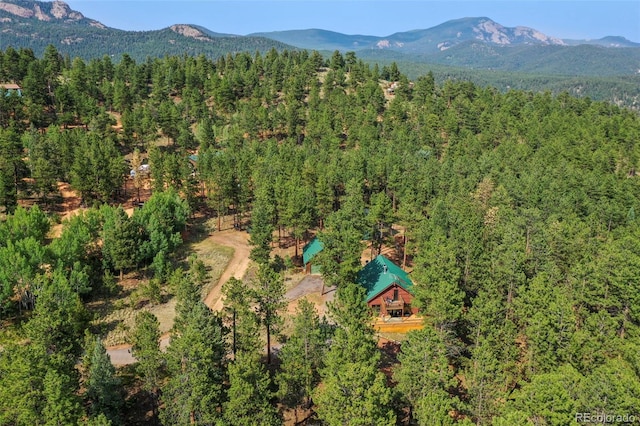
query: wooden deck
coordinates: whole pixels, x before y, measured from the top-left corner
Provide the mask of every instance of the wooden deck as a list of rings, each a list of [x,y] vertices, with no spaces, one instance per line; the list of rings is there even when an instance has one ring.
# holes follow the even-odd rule
[[[408,317],[392,317],[394,318],[386,317],[380,317],[374,321],[374,329],[379,332],[400,333],[406,333],[412,330],[422,329],[424,325],[422,316],[412,315]]]

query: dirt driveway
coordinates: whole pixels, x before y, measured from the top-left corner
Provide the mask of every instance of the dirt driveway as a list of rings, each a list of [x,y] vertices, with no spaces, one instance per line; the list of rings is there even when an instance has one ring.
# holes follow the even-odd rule
[[[321,275],[307,275],[294,287],[287,291],[284,298],[289,302],[288,308],[288,312],[292,314],[294,313],[300,299],[305,298],[316,305],[317,312],[321,317],[327,313],[327,302],[331,302],[333,300],[335,293],[335,289],[333,288],[323,286],[323,280]]]
[[[219,279],[217,283],[206,296],[204,302],[208,307],[215,311],[219,311],[223,308],[221,288],[231,277],[242,279],[247,271],[250,261],[249,257],[250,249],[248,241],[249,237],[248,233],[231,229],[213,233],[209,238],[214,242],[234,249],[233,255]]]
[[[232,248],[234,251],[233,255],[227,264],[217,283],[210,291],[205,298],[204,303],[213,310],[219,311],[223,307],[221,290],[222,286],[229,278],[234,277],[241,279],[245,274],[250,262],[249,256],[250,250],[248,243],[249,237],[247,233],[231,229],[214,233],[208,237],[217,244]],[[108,347],[107,352],[111,358],[111,362],[116,366],[127,365],[136,362],[130,351],[131,345],[124,344],[115,346]],[[163,335],[160,342],[161,349],[167,348],[169,341],[169,335]]]
[[[207,237],[217,244],[231,248],[235,251],[215,286],[209,291],[204,300],[206,305],[216,312],[223,308],[223,299],[221,291],[222,286],[232,277],[242,279],[250,265],[249,253],[250,255],[249,237],[247,233],[231,229],[214,233]],[[327,302],[332,301],[335,293],[334,288],[324,288],[324,294],[322,293],[323,287],[322,277],[318,275],[307,275],[296,285],[287,291],[285,298],[289,303],[287,311],[293,314],[298,303],[302,298],[307,298],[316,305],[320,317],[327,312]],[[113,365],[124,365],[134,363],[134,359],[130,352],[131,345],[120,345],[107,348]],[[161,348],[165,349],[169,342],[169,335],[164,335],[161,339]]]

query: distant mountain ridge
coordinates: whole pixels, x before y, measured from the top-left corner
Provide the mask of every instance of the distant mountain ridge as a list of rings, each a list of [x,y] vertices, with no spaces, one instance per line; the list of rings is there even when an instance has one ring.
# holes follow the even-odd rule
[[[596,40],[565,40],[549,36],[531,28],[521,26],[508,28],[486,17],[454,19],[428,29],[399,32],[383,37],[360,35],[349,35],[316,29],[284,31],[268,33],[255,33],[251,35],[270,38],[305,49],[355,51],[361,58],[381,61],[390,60],[436,64],[473,69],[513,71],[542,74],[604,76],[633,75],[640,74],[640,43],[634,43],[622,37],[611,36]]]
[[[85,24],[101,28],[106,28],[104,25],[97,21],[85,18],[83,14],[77,11],[72,10],[67,4],[62,1],[40,2],[17,0],[0,1],[0,10],[16,18],[33,19],[45,22],[58,21],[66,23],[72,23]],[[12,22],[11,16],[4,16],[1,22]]]
[[[576,40],[568,39],[562,40],[568,45],[595,45],[599,46],[616,48],[623,47],[640,47],[640,43],[636,43],[629,40],[624,37],[618,36],[607,36],[599,39],[589,40]]]
[[[29,0],[0,0],[0,49],[25,47],[33,50],[36,55],[41,55],[48,44],[52,44],[63,54],[89,59],[106,55],[118,58],[125,52],[137,60],[144,60],[148,57],[189,54],[216,57],[239,51],[265,52],[275,48],[279,50],[296,48],[271,39],[251,36],[240,36],[215,33],[205,28],[193,25],[177,24],[165,29],[150,31],[126,31],[108,27],[98,21],[87,18],[80,12],[72,10],[65,2],[57,0],[52,2]]]
[[[486,17],[471,17],[448,21],[431,28],[399,32],[383,37],[363,35],[350,35],[318,29],[300,30],[254,33],[250,35],[270,38],[302,48],[328,50],[334,49],[343,50],[386,49],[423,54],[446,50],[457,45],[468,42],[484,43],[497,46],[545,45],[570,46],[585,44],[613,47],[640,47],[640,43],[635,43],[622,37],[611,36],[596,40],[566,40],[546,35],[537,30],[523,26],[513,27],[506,27]]]
[[[33,0],[0,0],[0,50],[9,46],[31,48],[36,55],[41,55],[48,44],[52,44],[63,54],[89,59],[106,55],[118,58],[125,52],[137,60],[168,55],[203,55],[217,57],[241,51],[265,52],[271,49],[284,50],[304,49],[331,52],[335,50],[356,52],[360,58],[385,64],[394,61],[406,63],[435,64],[468,69],[576,76],[640,76],[640,45],[620,37],[611,36],[596,40],[564,40],[550,36],[528,27],[506,27],[486,17],[464,18],[448,21],[431,28],[400,32],[383,37],[364,35],[350,35],[319,29],[295,30],[250,34],[246,36],[217,33],[198,25],[176,24],[164,29],[152,31],[125,31],[108,27],[73,10],[63,1],[46,2]]]

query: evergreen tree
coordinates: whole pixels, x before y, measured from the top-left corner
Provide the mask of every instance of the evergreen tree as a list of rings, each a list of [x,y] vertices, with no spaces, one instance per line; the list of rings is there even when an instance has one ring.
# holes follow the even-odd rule
[[[105,207],[101,209],[104,217],[104,225],[101,233],[102,241],[102,251],[105,264],[115,269],[120,271],[120,279],[122,280],[124,270],[135,267],[138,263],[139,249],[142,234],[142,230],[136,222],[129,218],[123,208],[119,207],[115,209]]]
[[[299,242],[305,235],[307,231],[311,227],[314,220],[315,213],[313,210],[314,205],[313,198],[313,189],[309,186],[304,184],[299,177],[299,175],[295,175],[287,183],[288,187],[286,191],[287,195],[286,204],[282,220],[292,229],[291,233],[295,240],[295,250],[294,255],[297,259],[299,252]]]
[[[162,374],[163,361],[163,357],[160,351],[160,339],[159,322],[155,315],[147,311],[141,311],[136,317],[136,326],[133,332],[132,339],[132,353],[137,361],[137,365],[136,369],[138,373],[142,377],[144,390],[150,393],[154,401],[154,411],[157,410],[157,403]]]
[[[77,422],[80,418],[82,411],[79,398],[73,392],[77,386],[77,382],[73,383],[75,378],[63,373],[61,373],[53,369],[49,369],[46,373],[43,382],[43,397],[46,402],[43,409],[42,415],[43,424],[48,425],[55,425],[68,424]]]
[[[302,299],[299,304],[293,322],[294,331],[278,354],[281,365],[280,371],[276,377],[276,381],[279,387],[278,395],[286,406],[294,409],[296,420],[299,406],[310,407],[312,391],[319,382],[319,371],[322,366],[322,360],[324,356],[324,343],[318,315],[313,304],[306,299]]]
[[[17,194],[19,182],[25,175],[25,166],[23,160],[23,150],[18,131],[13,127],[0,129],[0,206],[4,207],[5,212],[11,212],[17,207]]]
[[[282,276],[273,270],[270,265],[263,265],[258,269],[257,279],[255,285],[255,296],[258,307],[257,311],[259,320],[266,330],[267,346],[267,363],[271,364],[271,337],[278,331],[282,321],[279,311],[285,307],[286,303],[284,299],[285,290]]]
[[[426,315],[425,320],[434,325],[440,333],[451,330],[461,318],[464,298],[464,293],[460,290],[458,281],[460,277],[460,272],[458,267],[455,253],[450,243],[442,233],[436,230],[423,244],[420,253],[416,258],[415,278],[418,284],[415,288],[416,292],[416,303]]]
[[[576,413],[582,412],[586,408],[579,406],[578,398],[579,390],[584,380],[581,374],[569,365],[563,365],[553,372],[536,375],[520,389],[516,391],[499,417],[495,418],[495,424],[505,425],[510,423],[514,417],[518,417],[521,423],[531,423],[542,422],[549,425],[563,425],[572,424],[576,419]]]
[[[158,253],[163,251],[167,254],[177,247],[183,241],[180,232],[185,228],[187,220],[190,214],[190,209],[188,205],[180,196],[177,191],[173,189],[154,193],[141,209],[134,210],[133,221],[143,227],[149,240],[143,242],[139,247],[142,259],[148,260],[153,258]]]
[[[371,319],[362,288],[354,284],[339,287],[335,302],[330,307],[331,316],[338,325],[325,360],[325,367],[321,370],[322,384],[314,393],[318,417],[328,425],[392,425],[396,423],[396,417],[391,407],[391,389],[387,388],[385,376],[377,369],[380,356],[373,338],[373,330],[370,323]]]
[[[131,167],[134,172],[133,179],[134,188],[136,189],[138,203],[140,203],[140,190],[143,185],[143,171],[141,170],[142,162],[140,151],[136,148],[132,154],[131,163]]]
[[[266,265],[270,262],[271,245],[273,237],[273,210],[270,205],[270,201],[268,195],[265,191],[261,191],[256,194],[256,199],[253,206],[251,221],[251,234],[250,243],[253,247],[250,255],[251,259],[261,265]]]
[[[390,228],[393,221],[393,214],[391,201],[387,195],[383,192],[377,192],[371,196],[369,212],[366,217],[369,227],[369,232],[371,236],[372,252],[372,259],[374,250],[376,255],[380,254],[386,230]]]
[[[78,295],[72,288],[67,278],[58,271],[54,271],[50,278],[42,278],[42,284],[37,293],[37,299],[32,319],[25,326],[25,330],[31,342],[39,345],[51,353],[60,355],[72,366],[76,357],[80,354],[81,336],[88,324],[89,316]]]
[[[116,375],[115,369],[111,361],[101,340],[96,338],[91,357],[91,364],[86,385],[86,397],[90,402],[90,411],[93,417],[103,415],[113,424],[122,424],[121,411],[124,404],[120,379]]]
[[[6,345],[0,357],[0,424],[22,425],[45,424],[76,424],[83,414],[79,399],[77,395],[78,385],[73,365],[66,362],[60,363],[60,358],[55,354],[48,353],[46,348],[36,343],[24,345]]]
[[[256,426],[260,425],[273,426],[282,424],[276,408],[271,403],[270,379],[269,374],[260,362],[260,354],[255,351],[242,351],[237,353],[235,359],[229,366],[229,381],[228,400],[224,406],[224,424],[230,425],[241,425]]]
[[[126,169],[123,157],[118,151],[112,137],[102,135],[97,132],[90,132],[81,138],[79,144],[74,151],[74,159],[70,173],[72,187],[79,191],[84,200],[99,199],[103,201],[109,200],[122,186]]]
[[[54,145],[50,139],[43,135],[36,133],[34,128],[32,132],[25,139],[25,146],[27,146],[29,151],[28,163],[32,178],[34,179],[34,189],[46,203],[48,201],[47,196],[55,190],[57,182],[62,176],[59,166],[58,158],[60,154],[58,147]]]
[[[319,233],[318,237],[323,244],[323,249],[316,257],[324,278],[325,285],[332,286],[346,285],[355,281],[357,274],[361,267],[360,259],[363,247],[361,241],[363,236],[362,229],[353,226],[352,217],[348,216],[346,211],[340,210],[327,217],[324,230]]]
[[[165,424],[187,424],[191,423],[210,424],[220,419],[222,406],[225,400],[223,385],[225,378],[224,356],[225,352],[224,337],[225,331],[220,317],[214,313],[200,300],[199,293],[191,281],[182,279],[179,284],[182,289],[178,289],[179,304],[176,308],[178,316],[175,322],[169,347],[167,349],[167,367],[169,379],[162,390],[162,401],[164,406],[160,413],[160,418]]]
[[[222,287],[222,292],[224,296],[224,311],[227,316],[227,321],[230,325],[232,334],[232,352],[234,356],[240,351],[250,351],[256,348],[259,344],[257,337],[259,332],[258,327],[258,316],[252,308],[253,294],[247,285],[242,281],[232,276]]]
[[[449,414],[457,401],[450,396],[451,389],[455,388],[456,383],[453,376],[453,371],[449,367],[447,356],[447,348],[438,334],[431,327],[427,326],[421,330],[409,332],[407,341],[402,344],[401,352],[398,356],[399,363],[394,370],[394,378],[398,384],[397,388],[405,399],[410,403],[412,416],[421,425],[441,424],[439,425],[454,424],[454,420]]]

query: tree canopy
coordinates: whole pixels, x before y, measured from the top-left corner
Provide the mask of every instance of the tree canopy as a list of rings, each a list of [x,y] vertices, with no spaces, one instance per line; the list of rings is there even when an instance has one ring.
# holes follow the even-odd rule
[[[438,83],[430,74],[411,82],[397,64],[381,71],[350,55],[297,51],[230,54],[215,60],[186,56],[137,61],[128,56],[90,60],[60,58],[51,47],[41,59],[28,50],[7,48],[0,56],[0,76],[25,87],[23,96],[0,93],[0,317],[18,328],[16,342],[0,351],[0,423],[35,424],[50,413],[50,422],[75,423],[84,416],[94,422],[119,421],[114,415],[116,390],[121,388],[100,349],[95,349],[95,377],[104,377],[105,388],[94,382],[86,395],[74,368],[82,349],[81,336],[91,323],[82,304],[113,285],[113,272],[140,271],[175,286],[177,318],[164,364],[155,359],[153,320],[147,317],[137,341],[142,364],[139,370],[162,401],[159,418],[168,424],[279,420],[276,401],[297,409],[306,398],[319,418],[329,424],[391,424],[403,420],[427,424],[566,424],[575,410],[624,414],[638,407],[640,316],[638,308],[640,179],[640,119],[634,111],[586,98],[518,90],[503,91],[453,79]],[[415,282],[415,295],[425,320],[425,329],[406,337],[393,374],[384,376],[363,292],[354,284],[362,262],[364,244],[372,244],[372,252],[396,245]],[[181,270],[182,235],[200,219],[218,217],[217,230],[229,214],[237,231],[251,230],[252,259],[262,265],[254,280],[228,282],[224,314],[214,314],[200,300],[200,279]],[[291,330],[280,361],[267,369],[261,361],[262,329],[270,341],[279,329],[285,289],[272,258],[274,244],[299,246],[316,234],[325,246],[318,258],[325,284],[337,286],[329,327],[322,327],[307,308]],[[151,197],[130,216],[119,206],[137,184],[125,184],[144,164]],[[50,232],[61,207],[58,187],[67,184],[82,197],[84,212],[63,220],[57,233]],[[326,346],[317,365],[303,355],[303,347]],[[166,381],[156,384],[150,366],[163,365]],[[235,419],[224,407],[257,408]]]

